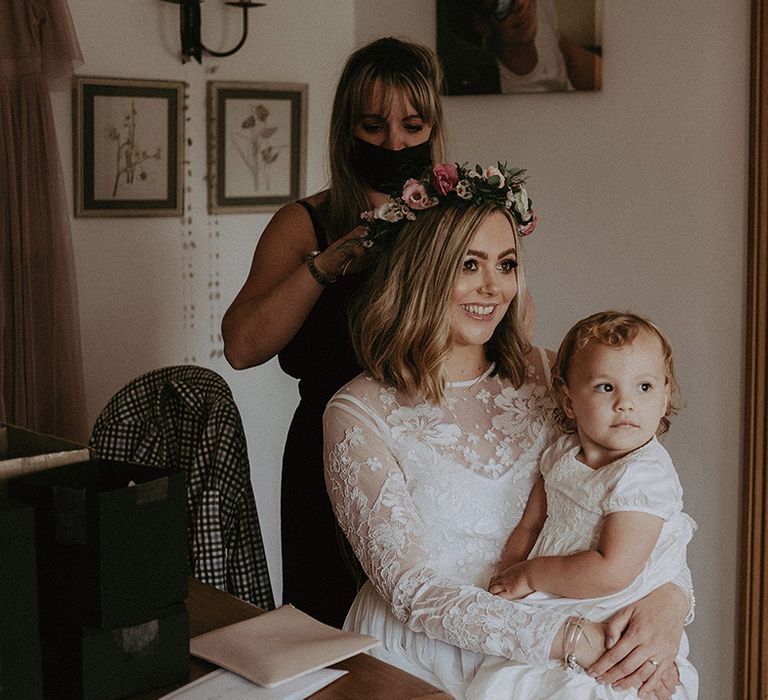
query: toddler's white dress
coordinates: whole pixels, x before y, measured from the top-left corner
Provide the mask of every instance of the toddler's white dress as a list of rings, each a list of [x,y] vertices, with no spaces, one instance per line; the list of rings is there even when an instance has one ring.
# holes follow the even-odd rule
[[[538,472],[539,457],[557,435],[551,419],[553,407],[547,391],[548,372],[543,353],[535,350],[528,355],[527,378],[519,389],[492,374],[493,367],[476,379],[449,385],[445,404],[440,406],[407,396],[362,374],[340,389],[328,404],[324,418],[326,485],[336,516],[369,578],[354,601],[344,627],[378,638],[383,643],[371,654],[404,669],[461,698],[487,654],[534,664],[557,665],[547,659],[555,635],[568,616],[557,611],[504,600],[487,592],[489,579],[508,535],[520,519]],[[684,587],[690,587],[690,574],[682,561],[682,569],[672,572]]]
[[[544,478],[547,497],[547,519],[530,556],[564,555],[596,548],[605,515],[622,511],[644,512],[660,517],[664,522],[657,543],[641,573],[627,588],[610,596],[588,599],[572,599],[536,592],[519,601],[539,609],[557,611],[565,615],[581,615],[593,621],[603,621],[620,609],[644,596],[672,578],[669,574],[685,567],[686,547],[697,525],[682,510],[682,488],[670,456],[655,437],[644,446],[623,458],[594,471],[576,458],[580,448],[577,437],[570,435],[561,438],[543,453],[540,469]],[[597,683],[585,674],[558,668],[539,667],[488,657],[479,670],[467,693],[472,700],[507,700],[513,698],[579,700],[637,697],[636,691],[617,691]],[[676,661],[682,685],[673,696],[675,700],[694,700],[698,691],[698,675],[687,658],[688,642],[684,634]]]

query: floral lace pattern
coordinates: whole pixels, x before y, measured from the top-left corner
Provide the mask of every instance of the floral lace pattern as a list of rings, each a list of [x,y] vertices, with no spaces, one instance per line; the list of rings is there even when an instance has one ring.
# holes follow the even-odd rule
[[[485,589],[506,538],[520,518],[538,471],[538,457],[555,436],[541,355],[533,351],[526,381],[517,389],[488,372],[475,381],[449,385],[445,405],[438,406],[408,397],[361,374],[335,395],[325,412],[326,485],[338,519],[368,576],[397,619],[409,629],[470,651],[506,656],[533,663],[546,662],[554,635],[564,619],[560,614],[510,602],[489,594]]]

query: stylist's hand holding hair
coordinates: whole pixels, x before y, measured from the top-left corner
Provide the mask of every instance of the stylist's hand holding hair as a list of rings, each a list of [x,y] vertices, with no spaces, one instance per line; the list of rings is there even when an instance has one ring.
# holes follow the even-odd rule
[[[301,401],[289,432],[283,463],[281,519],[284,600],[331,625],[340,626],[359,584],[359,569],[336,528],[322,479],[321,413],[333,392],[359,372],[347,329],[346,310],[378,251],[364,245],[360,213],[383,203],[393,187],[443,157],[443,120],[439,93],[442,78],[437,60],[430,48],[386,37],[362,47],[348,58],[336,89],[329,134],[330,181],[328,189],[278,209],[259,238],[245,282],[221,322],[225,357],[238,370],[262,364],[278,354],[282,369],[300,380]]]

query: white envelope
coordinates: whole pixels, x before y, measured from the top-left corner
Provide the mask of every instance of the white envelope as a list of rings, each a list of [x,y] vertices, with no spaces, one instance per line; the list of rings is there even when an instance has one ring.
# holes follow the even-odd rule
[[[190,653],[236,673],[257,684],[269,688],[296,678],[302,675],[328,666],[377,646],[379,641],[371,637],[337,629],[320,622],[290,605],[286,605],[256,617],[203,634],[190,640]]]

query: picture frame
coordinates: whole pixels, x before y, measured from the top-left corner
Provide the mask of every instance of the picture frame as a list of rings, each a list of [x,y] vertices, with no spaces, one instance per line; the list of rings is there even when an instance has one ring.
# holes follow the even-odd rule
[[[141,217],[180,216],[183,211],[184,139],[184,82],[173,81],[76,76],[73,80],[73,127],[74,213],[75,217]]]
[[[307,85],[302,83],[253,82],[238,81],[207,81],[208,164],[208,213],[231,213],[272,212],[284,204],[303,197],[306,169],[306,155]]]

